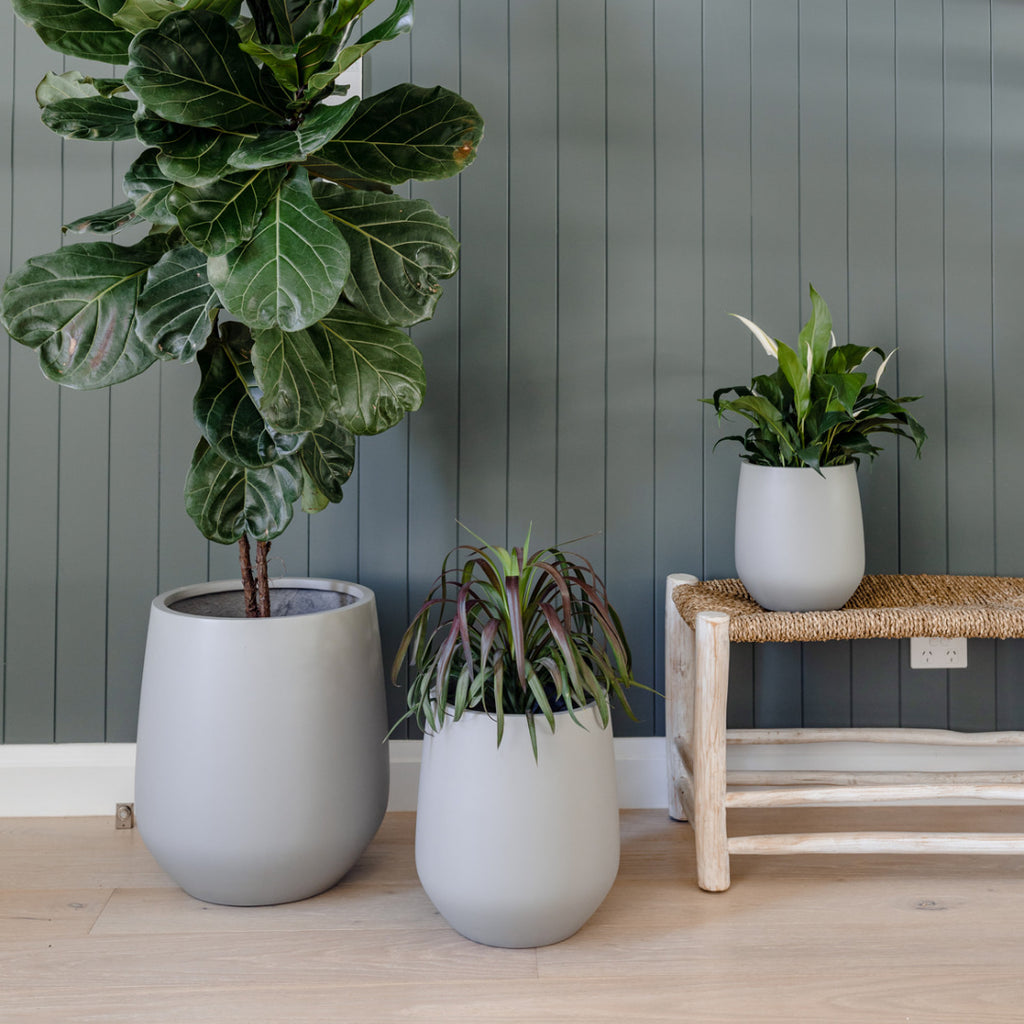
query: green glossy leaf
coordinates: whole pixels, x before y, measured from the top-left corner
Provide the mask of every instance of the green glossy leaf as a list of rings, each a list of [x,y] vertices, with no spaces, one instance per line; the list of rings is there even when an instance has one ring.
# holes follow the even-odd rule
[[[271,540],[281,534],[292,519],[294,503],[301,491],[301,475],[294,457],[266,467],[252,468],[237,466],[224,459],[202,438],[196,448],[186,482],[185,495],[186,510],[202,533],[209,539],[224,544],[236,543],[245,532],[258,540]]]
[[[310,432],[299,454],[301,465],[313,488],[307,493],[311,504],[318,503],[321,498],[334,503],[342,501],[343,487],[353,472],[355,461],[355,437],[338,423],[328,420]],[[305,511],[319,511],[324,505],[317,508],[306,507],[304,502]]]
[[[310,326],[331,310],[337,301],[349,272],[349,252],[344,239],[314,201],[306,172],[297,167],[268,206],[252,238],[226,255],[211,257],[208,269],[210,279],[230,313],[256,328],[280,327],[288,331],[297,331]]]
[[[164,240],[152,237],[128,248],[109,242],[93,242],[67,246],[55,252],[30,259],[5,281],[0,306],[0,317],[10,336],[39,351],[40,366],[49,378],[73,388],[99,388],[123,381],[145,370],[154,360],[135,334],[135,306],[147,273],[164,251]]]
[[[122,80],[114,78],[95,78],[86,76],[75,69],[61,74],[48,71],[34,93],[38,104],[42,109],[64,99],[81,99],[99,96],[110,96],[126,90]]]
[[[399,184],[410,179],[429,180],[448,177],[458,173],[472,162],[483,133],[483,123],[475,108],[455,93],[440,87],[427,89],[408,84],[400,84],[384,92],[363,100],[354,116],[336,140],[324,146],[318,155],[325,161],[351,169],[355,175],[390,184]]]
[[[180,10],[188,10],[201,9],[213,11],[229,19],[236,16],[241,6],[240,0],[126,0],[112,16],[112,21],[134,34],[150,28],[156,28],[167,15]]]
[[[368,53],[380,42],[395,39],[401,34],[411,30],[413,21],[413,0],[398,0],[395,9],[387,19],[363,35],[356,43],[328,56],[325,49],[321,60],[330,60],[329,64],[315,73],[310,73],[315,66],[311,58],[305,62],[306,73],[303,79],[311,92],[317,93],[326,88],[343,72]]]
[[[176,183],[188,186],[202,186],[211,184],[232,170],[230,159],[232,155],[247,139],[256,137],[240,134],[219,132],[212,129],[181,126],[182,130],[173,138],[161,143],[157,161],[163,174]]]
[[[430,318],[442,291],[437,279],[450,277],[458,268],[458,242],[451,230],[447,219],[438,215],[427,201],[345,189],[321,183],[315,187],[314,194],[320,206],[335,223],[348,243],[351,254],[351,272],[343,294],[351,303],[382,323],[409,326]]]
[[[413,26],[413,14],[414,4],[413,0],[397,0],[394,10],[386,19],[362,35],[356,45],[372,42],[386,41],[395,39],[402,34],[410,32]]]
[[[96,0],[12,0],[15,12],[22,21],[33,28],[45,45],[66,55],[108,63],[127,64],[132,35],[117,25],[112,18],[113,12]]]
[[[812,304],[812,315],[799,333],[798,348],[801,363],[806,367],[809,363],[813,372],[820,372],[824,369],[827,354],[832,336],[832,317],[826,304],[811,284],[810,293]]]
[[[274,167],[256,171],[239,171],[206,185],[194,186],[175,185],[168,198],[168,206],[176,216],[180,228],[190,243],[210,256],[220,256],[233,250],[252,237],[266,210],[275,198],[287,174],[287,167]]]
[[[333,8],[333,0],[264,0],[265,8],[269,13],[275,37],[271,42],[287,45],[296,43],[304,37],[321,31]]]
[[[252,373],[247,352],[237,346],[216,342],[198,351],[197,358],[201,373],[201,382],[194,396],[193,411],[195,420],[207,441],[221,457],[235,464],[250,467],[266,466],[278,460],[279,455],[269,436],[246,379]]]
[[[239,33],[222,17],[212,12],[198,10],[177,12],[164,19],[158,28],[146,30],[135,37],[130,49],[131,62],[124,80],[149,110],[171,122],[202,127],[213,127],[230,132],[254,125],[283,123],[284,117],[270,102],[260,78],[257,65],[241,50]]]
[[[851,413],[855,403],[861,391],[867,380],[867,375],[863,373],[841,373],[837,374],[821,373],[815,375],[812,381],[812,392],[817,395],[827,391],[839,408]]]
[[[133,34],[155,27],[169,14],[182,9],[184,3],[176,3],[171,0],[126,0],[111,18],[116,24]]]
[[[151,148],[144,151],[133,163],[126,173],[123,180],[123,191],[133,202],[134,208],[138,214],[153,223],[165,227],[174,227],[177,223],[177,217],[167,205],[173,183],[163,176],[158,166],[156,149]]]
[[[347,31],[350,25],[374,0],[338,0],[336,8],[326,21],[324,25],[324,33],[331,35],[337,35]]]
[[[253,140],[243,142],[229,157],[229,163],[234,167],[242,169],[254,169],[276,166],[285,163],[297,163],[320,148],[338,133],[352,116],[358,106],[358,97],[339,105],[320,105],[295,129],[269,129]]]
[[[54,132],[66,138],[99,141],[116,141],[136,138],[134,117],[137,105],[135,101],[114,96],[106,97],[97,95],[92,97],[63,99],[47,105],[42,111],[41,118],[44,124]]]
[[[377,323],[360,311],[340,305],[309,330],[320,348],[329,355],[329,368],[337,393],[337,405],[332,415],[347,429],[358,435],[375,434],[394,426],[409,412],[420,408],[425,390],[425,377],[421,354],[403,331]]]
[[[321,178],[338,184],[346,188],[367,191],[373,191],[388,195],[394,194],[391,187],[385,184],[368,180],[357,175],[352,170],[322,159],[318,153],[303,161],[303,165],[311,177]]]
[[[778,346],[778,357],[780,368],[793,391],[797,418],[798,422],[803,420],[810,406],[810,386],[809,373],[806,365],[802,364],[796,352],[788,346],[780,342]]]
[[[130,222],[137,216],[134,202],[128,202],[84,217],[79,218],[64,225],[63,230],[67,232],[78,233],[89,231],[95,233],[110,233],[116,231]]]
[[[184,125],[177,124],[159,117],[153,112],[143,107],[139,111],[136,116],[136,135],[140,142],[148,146],[160,147],[181,140],[190,132],[194,130]]]
[[[208,282],[206,272],[206,256],[191,246],[179,246],[169,251],[150,269],[147,281],[139,298],[137,334],[158,358],[191,361],[207,342],[218,305],[216,294]]]
[[[333,383],[323,354],[307,331],[289,333],[276,328],[257,332],[253,335],[252,362],[262,393],[259,408],[263,419],[276,430],[292,433],[306,431],[318,427],[323,423],[334,397]]]

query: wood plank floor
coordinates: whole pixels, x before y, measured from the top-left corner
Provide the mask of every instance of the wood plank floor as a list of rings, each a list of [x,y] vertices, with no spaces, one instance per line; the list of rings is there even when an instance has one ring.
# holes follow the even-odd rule
[[[981,1024],[1024,1020],[1024,857],[872,856],[734,857],[732,890],[706,894],[695,886],[692,832],[658,811],[623,812],[623,856],[619,879],[602,908],[576,937],[538,950],[497,950],[473,944],[447,928],[417,885],[413,854],[413,814],[390,814],[364,858],[337,888],[314,899],[280,907],[239,909],[205,905],[181,893],[151,860],[136,831],[115,831],[112,819],[0,819],[0,1023],[251,1024],[469,1022],[824,1022]],[[1020,808],[927,807],[774,811],[742,810],[730,815],[735,833],[833,828],[913,828],[1024,831]]]

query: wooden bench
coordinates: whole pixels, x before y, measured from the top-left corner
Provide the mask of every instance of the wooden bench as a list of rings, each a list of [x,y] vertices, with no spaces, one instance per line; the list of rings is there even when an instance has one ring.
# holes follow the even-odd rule
[[[988,833],[840,832],[728,837],[727,809],[739,807],[784,807],[938,799],[1024,801],[1024,772],[798,772],[728,773],[726,752],[729,745],[850,741],[985,746],[1024,746],[1024,732],[968,733],[929,729],[726,729],[730,642],[788,642],[925,636],[1010,638],[1024,636],[1024,578],[960,576],[866,576],[854,597],[839,611],[803,613],[769,612],[754,603],[738,580],[700,581],[692,575],[672,574],[666,580],[666,717],[670,816],[691,822],[695,832],[698,885],[708,891],[725,891],[730,885],[729,854],[845,853],[1024,853],[1024,834]],[[728,790],[730,784],[757,788]]]

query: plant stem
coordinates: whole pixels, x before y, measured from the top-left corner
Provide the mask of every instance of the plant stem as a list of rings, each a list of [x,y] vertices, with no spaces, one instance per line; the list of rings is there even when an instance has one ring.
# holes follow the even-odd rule
[[[253,575],[250,557],[250,545],[247,535],[243,533],[238,543],[239,547],[239,557],[245,602],[246,618],[260,617],[256,594],[256,582]]]
[[[270,606],[268,567],[267,560],[271,544],[270,541],[258,540],[257,545],[256,574],[257,582],[258,613],[259,617],[270,617],[271,613]]]

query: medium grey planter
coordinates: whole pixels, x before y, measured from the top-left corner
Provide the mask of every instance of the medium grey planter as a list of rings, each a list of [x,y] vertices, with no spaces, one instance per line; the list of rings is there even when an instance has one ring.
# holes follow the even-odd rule
[[[271,619],[241,618],[241,583],[222,581],[177,589],[156,597],[152,605],[141,694],[136,761],[136,814],[141,837],[161,867],[189,894],[204,901],[233,905],[262,905],[300,900],[331,888],[357,861],[380,825],[388,800],[389,772],[384,678],[374,594],[363,586],[329,580],[287,579],[274,582]]]
[[[620,838],[615,761],[611,724],[603,728],[594,706],[575,712],[583,727],[572,721],[568,712],[557,713],[554,732],[540,715],[536,721],[538,757],[534,758],[525,716],[506,714],[503,741],[498,747],[494,716],[470,711],[424,738],[417,808],[415,850],[417,872],[427,895],[452,927],[466,937],[482,944],[514,948],[541,946],[562,941],[578,931],[602,903],[614,883],[619,866]]]

